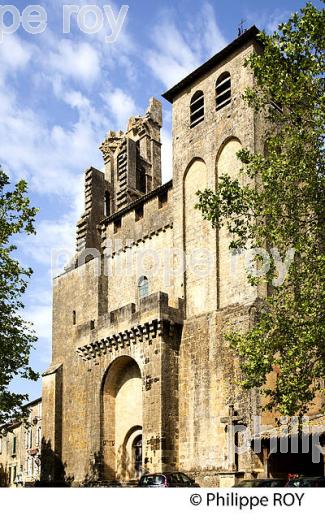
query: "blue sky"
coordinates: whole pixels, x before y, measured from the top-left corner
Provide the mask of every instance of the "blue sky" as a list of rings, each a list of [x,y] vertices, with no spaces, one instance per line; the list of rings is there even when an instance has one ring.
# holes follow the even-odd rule
[[[21,177],[27,179],[32,203],[40,208],[37,220],[37,236],[17,239],[21,261],[33,268],[34,272],[26,297],[25,317],[34,323],[39,340],[31,357],[32,366],[41,373],[49,366],[51,357],[51,288],[53,271],[51,267],[52,252],[62,248],[66,255],[73,254],[75,237],[75,224],[83,209],[83,172],[89,166],[103,167],[98,147],[109,130],[125,129],[129,115],[144,113],[151,95],[160,98],[161,93],[218,51],[236,37],[240,20],[244,18],[246,27],[253,25],[270,32],[293,11],[299,10],[306,2],[290,0],[259,0],[198,2],[193,0],[169,1],[124,0],[129,7],[125,22],[116,42],[107,44],[104,39],[111,31],[107,22],[101,31],[93,35],[82,33],[73,22],[70,34],[62,34],[62,12],[64,0],[38,2],[47,10],[48,24],[43,34],[31,35],[20,28],[16,33],[6,36],[0,46],[0,163],[13,181]],[[163,148],[163,178],[166,182],[171,176],[170,105],[163,101],[164,111]],[[29,393],[31,400],[41,394],[41,384],[17,381],[12,388]],[[90,5],[111,5],[117,15],[122,4],[107,1],[99,2],[91,0]],[[23,1],[11,2],[21,12],[29,3]],[[82,6],[88,3],[74,0],[73,4]]]

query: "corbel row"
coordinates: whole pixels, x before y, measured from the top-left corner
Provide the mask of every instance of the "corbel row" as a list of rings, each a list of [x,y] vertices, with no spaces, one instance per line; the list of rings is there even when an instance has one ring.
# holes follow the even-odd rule
[[[102,339],[90,343],[90,344],[77,348],[76,352],[83,360],[90,360],[115,351],[122,350],[136,344],[154,339],[162,334],[162,320],[153,320],[150,322],[140,324],[127,330],[125,330]]]

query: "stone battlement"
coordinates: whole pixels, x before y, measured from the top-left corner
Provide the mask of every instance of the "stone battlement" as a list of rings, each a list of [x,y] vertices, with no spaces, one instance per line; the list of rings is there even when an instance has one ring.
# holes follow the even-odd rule
[[[155,337],[160,334],[164,323],[168,323],[172,326],[182,324],[184,319],[184,308],[182,299],[178,299],[178,307],[169,307],[168,294],[159,292],[150,295],[140,300],[139,304],[131,303],[104,315],[100,317],[97,323],[91,321],[78,326],[77,333],[79,337],[79,344],[84,340],[88,341],[87,345],[78,346],[76,350],[79,355],[85,359],[91,358],[110,349],[126,343],[141,341],[148,339],[152,335]]]

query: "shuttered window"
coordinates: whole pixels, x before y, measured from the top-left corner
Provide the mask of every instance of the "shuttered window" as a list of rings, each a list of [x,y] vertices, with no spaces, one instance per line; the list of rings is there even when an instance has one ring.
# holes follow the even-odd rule
[[[219,77],[216,83],[216,110],[220,110],[231,102],[231,78],[229,72],[225,72]]]
[[[190,110],[190,127],[192,128],[194,127],[202,121],[204,120],[204,95],[202,91],[197,91],[193,96],[191,99]]]

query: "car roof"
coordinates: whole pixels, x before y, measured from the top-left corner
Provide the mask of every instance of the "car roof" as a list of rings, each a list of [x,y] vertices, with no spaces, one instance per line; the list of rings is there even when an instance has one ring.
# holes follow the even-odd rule
[[[325,476],[299,476],[301,477],[297,477],[293,479],[290,480],[316,480],[323,479],[324,481],[325,477]]]
[[[151,473],[142,475],[141,479],[144,478],[149,477],[162,476],[166,478],[170,477],[169,476],[182,474],[189,478],[191,478],[183,472],[181,471],[176,471],[172,472],[165,472]]]

